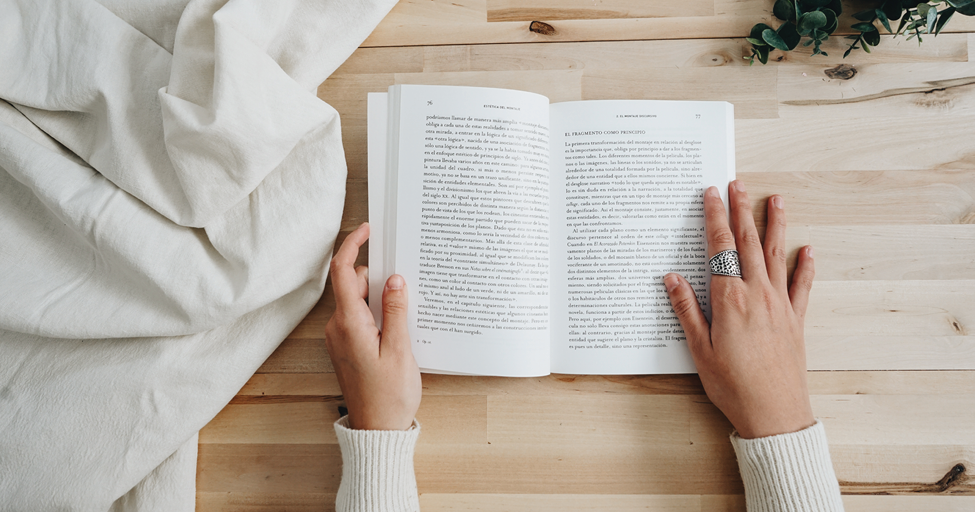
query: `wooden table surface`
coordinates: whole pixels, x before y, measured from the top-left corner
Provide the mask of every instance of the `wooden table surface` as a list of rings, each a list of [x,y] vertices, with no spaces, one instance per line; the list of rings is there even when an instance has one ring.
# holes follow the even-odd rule
[[[627,98],[728,100],[735,104],[738,176],[745,182],[761,219],[766,196],[783,194],[789,219],[788,242],[793,251],[805,243],[816,247],[817,278],[805,327],[814,413],[825,422],[834,463],[848,511],[975,511],[975,355],[975,43],[975,18],[954,17],[940,37],[925,37],[923,45],[886,35],[871,55],[858,51],[843,61],[844,38],[832,37],[824,47],[830,57],[810,56],[809,48],[787,54],[775,51],[768,66],[747,66],[748,46],[743,37],[754,23],[769,20],[772,0],[689,0],[668,2],[632,0],[414,0],[401,2],[350,60],[320,87],[319,96],[340,111],[349,170],[347,201],[339,240],[366,219],[366,93],[397,83],[459,84],[516,88],[543,93],[554,101]],[[727,436],[732,427],[704,395],[698,376],[557,376],[523,379],[423,375],[424,395],[418,418],[424,426],[414,461],[423,510],[589,510],[744,511],[741,480]],[[324,327],[334,307],[330,286],[319,304],[200,436],[197,503],[200,511],[332,510],[341,474],[341,459],[332,426],[343,400],[323,343]],[[840,64],[855,65],[855,77],[832,80],[826,72]],[[839,31],[849,33],[850,18],[844,15]]]

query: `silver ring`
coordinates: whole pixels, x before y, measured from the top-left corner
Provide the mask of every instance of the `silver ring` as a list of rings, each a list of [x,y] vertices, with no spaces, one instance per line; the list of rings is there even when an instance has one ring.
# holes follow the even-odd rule
[[[709,261],[712,276],[713,275],[719,275],[742,278],[739,256],[737,250],[725,250],[714,255]]]

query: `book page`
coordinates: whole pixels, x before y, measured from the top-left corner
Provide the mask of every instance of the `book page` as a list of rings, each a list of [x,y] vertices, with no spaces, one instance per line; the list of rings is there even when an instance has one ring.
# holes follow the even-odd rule
[[[388,146],[396,157],[396,179],[387,182],[387,199],[394,190],[395,211],[385,214],[386,252],[394,251],[394,260],[386,260],[386,272],[403,274],[410,289],[409,323],[415,355],[421,368],[437,371],[487,375],[534,376],[549,374],[549,168],[548,99],[537,94],[499,89],[432,86],[397,86],[391,89],[390,100],[399,104],[389,111],[398,140]]]
[[[680,324],[671,307],[662,279],[667,272],[679,272],[692,284],[706,313],[710,316],[707,293],[710,276],[707,265],[702,191],[715,184],[727,202],[727,185],[734,177],[733,106],[722,102],[586,101],[551,105],[552,147],[552,268],[553,280],[552,371],[559,373],[608,374],[692,373],[696,371]]]

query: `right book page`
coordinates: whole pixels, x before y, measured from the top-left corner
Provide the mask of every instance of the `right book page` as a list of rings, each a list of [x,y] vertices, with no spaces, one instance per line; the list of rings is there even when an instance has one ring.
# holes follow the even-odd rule
[[[727,185],[735,176],[733,106],[727,102],[624,101],[582,101],[552,104],[550,108],[551,151],[551,334],[552,372],[575,374],[633,374],[692,373],[696,371],[681,327],[671,307],[662,279],[667,272],[679,272],[692,284],[709,319],[710,313],[707,291],[710,278],[707,261],[702,191],[716,185],[727,205]]]

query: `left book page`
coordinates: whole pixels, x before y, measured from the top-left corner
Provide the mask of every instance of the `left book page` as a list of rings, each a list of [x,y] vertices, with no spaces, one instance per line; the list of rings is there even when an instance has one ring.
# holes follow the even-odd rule
[[[423,371],[502,376],[546,376],[550,370],[549,223],[549,100],[543,96],[520,91],[488,88],[404,85],[391,87],[389,93],[369,94],[368,109],[370,244],[370,304],[378,323],[384,280],[395,272],[406,277],[410,300],[408,319],[414,354]]]

